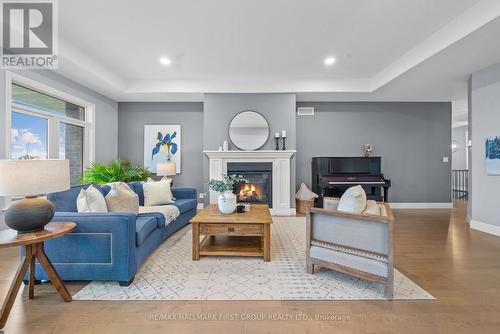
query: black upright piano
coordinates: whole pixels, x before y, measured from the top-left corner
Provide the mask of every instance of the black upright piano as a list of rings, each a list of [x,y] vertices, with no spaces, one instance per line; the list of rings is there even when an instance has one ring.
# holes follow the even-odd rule
[[[341,197],[344,192],[350,187],[357,185],[361,185],[366,191],[368,199],[387,202],[388,200],[388,190],[391,185],[391,181],[385,178],[381,171],[381,157],[314,157],[312,160],[312,191],[318,194],[317,203],[319,207],[323,207],[323,197]]]

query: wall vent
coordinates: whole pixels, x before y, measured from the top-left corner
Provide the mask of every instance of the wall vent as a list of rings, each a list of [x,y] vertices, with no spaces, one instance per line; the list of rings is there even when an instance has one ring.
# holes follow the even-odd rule
[[[299,107],[297,110],[297,114],[300,116],[313,116],[315,112],[314,107]]]

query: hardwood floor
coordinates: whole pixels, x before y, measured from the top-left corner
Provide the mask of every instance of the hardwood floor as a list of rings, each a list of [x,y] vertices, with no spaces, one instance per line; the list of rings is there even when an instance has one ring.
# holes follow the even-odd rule
[[[35,298],[28,301],[28,288],[18,295],[4,333],[174,333],[178,334],[199,332],[220,334],[229,333],[452,333],[500,333],[500,238],[475,231],[469,231],[465,218],[465,206],[460,202],[454,210],[395,210],[395,267],[404,274],[436,297],[435,301],[383,301],[285,302],[275,301],[215,302],[191,301],[181,302],[161,301],[151,302],[84,301],[62,302],[51,285],[37,286]],[[0,251],[0,295],[4,297],[17,265],[17,249],[8,249]],[[192,317],[201,316],[219,318],[216,320],[167,320],[166,317],[180,314]],[[71,293],[78,291],[86,282],[73,283],[67,282],[67,286]],[[293,315],[293,320],[268,320],[272,316],[285,318],[286,314]],[[239,320],[230,320],[231,314],[238,314]],[[266,316],[265,320],[251,320],[262,316]],[[311,319],[302,319],[303,314]],[[223,321],[222,316],[230,318]]]

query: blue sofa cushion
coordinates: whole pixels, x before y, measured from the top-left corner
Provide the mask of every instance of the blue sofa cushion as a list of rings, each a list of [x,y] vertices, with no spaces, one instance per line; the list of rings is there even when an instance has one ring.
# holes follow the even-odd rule
[[[139,182],[134,182],[128,183],[128,186],[138,195],[139,199],[139,205],[142,206],[144,205],[144,198],[143,183],[138,181]]]
[[[87,184],[85,185],[79,185],[71,187],[70,189],[62,192],[51,193],[47,195],[47,199],[53,203],[55,207],[55,212],[78,212],[77,207],[77,199],[81,189],[87,189],[91,184]],[[97,185],[92,185],[97,189],[105,196],[105,192],[101,187]]]
[[[145,216],[138,216],[136,220],[136,244],[139,248],[147,238],[154,230],[158,228],[158,225],[156,217],[152,216],[147,216],[143,215]]]
[[[180,212],[180,214],[182,214],[186,212],[197,208],[197,200],[195,199],[176,199],[174,205],[177,206]]]

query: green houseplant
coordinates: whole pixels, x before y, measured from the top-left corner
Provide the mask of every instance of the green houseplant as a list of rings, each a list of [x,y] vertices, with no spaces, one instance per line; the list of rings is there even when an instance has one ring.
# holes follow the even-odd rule
[[[99,185],[114,182],[123,182],[127,183],[137,181],[145,181],[151,174],[148,169],[140,166],[132,166],[128,161],[117,159],[108,164],[96,163],[92,163],[88,169],[84,171],[82,178],[79,180],[80,184],[86,184],[91,183]]]
[[[219,180],[211,179],[208,184],[209,188],[210,189],[219,193],[218,202],[218,207],[221,212],[225,214],[232,213],[236,208],[236,197],[233,193],[234,185],[240,183],[248,183],[248,180],[244,178],[240,175],[236,175],[223,175],[223,180]]]

